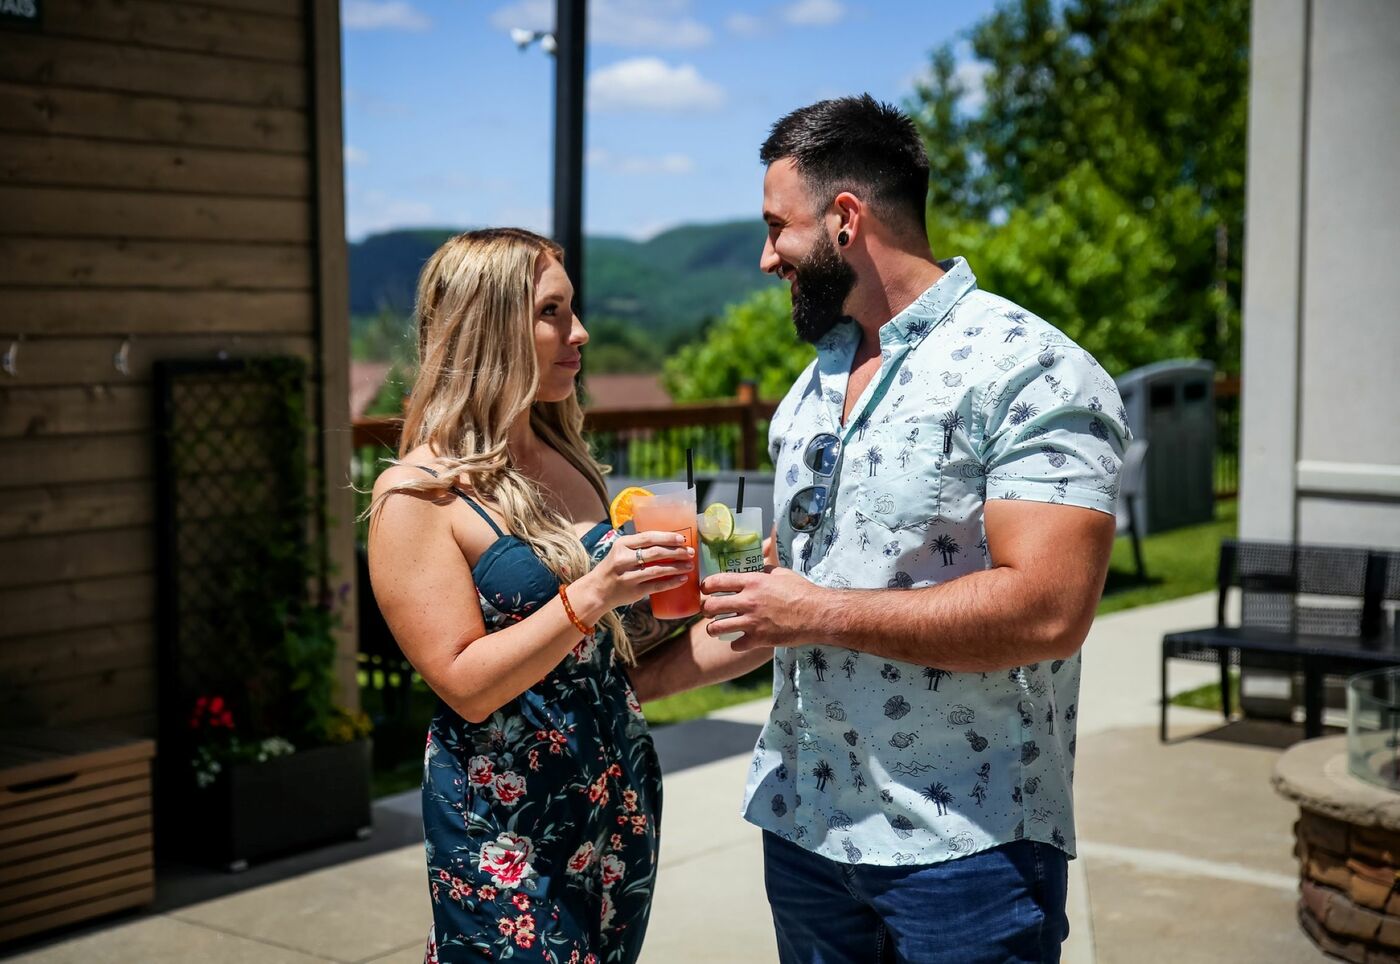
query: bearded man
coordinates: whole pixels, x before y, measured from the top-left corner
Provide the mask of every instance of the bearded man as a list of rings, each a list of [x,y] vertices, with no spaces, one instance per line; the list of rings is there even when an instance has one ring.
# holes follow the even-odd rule
[[[1101,595],[1114,535],[1117,476],[1128,432],[1115,383],[1087,352],[1027,309],[980,289],[965,259],[934,260],[925,229],[928,159],[910,118],[867,96],[821,101],[781,118],[763,145],[765,245],[759,266],[790,282],[796,331],[817,347],[817,358],[790,389],[771,422],[778,566],[765,573],[712,575],[703,585],[710,634],[744,633],[732,646],[736,668],[753,657],[774,659],[774,704],[749,771],[743,815],[764,831],[765,876],[781,959],[786,964],[889,961],[1055,961],[1066,934],[1067,861],[1075,849],[1072,791],[1081,648]]]

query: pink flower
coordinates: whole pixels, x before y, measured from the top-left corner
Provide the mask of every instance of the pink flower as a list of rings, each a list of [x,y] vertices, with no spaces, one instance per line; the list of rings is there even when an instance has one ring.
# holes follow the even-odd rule
[[[609,891],[605,890],[602,896],[601,927],[608,930],[615,915],[616,909],[614,905]]]
[[[605,888],[612,886],[623,878],[625,868],[621,859],[614,854],[609,853],[602,857],[600,863],[602,883]]]
[[[424,960],[424,964],[438,964],[438,951],[434,935],[430,928],[430,933],[427,939]]]
[[[590,802],[600,806],[606,805],[609,799],[609,794],[605,784],[606,777],[603,776],[590,785],[587,791]]]
[[[632,714],[639,717],[644,716],[641,704],[634,690],[629,687],[626,691],[625,698],[627,707]]]
[[[620,834],[616,833],[611,835],[610,842],[611,849],[616,850],[620,850],[622,847],[622,838]]]
[[[506,772],[496,776],[494,787],[497,799],[503,804],[511,806],[518,802],[526,793],[526,782],[523,777],[512,772]]]
[[[517,894],[512,898],[512,902],[516,908],[522,911],[528,911],[530,908],[530,901],[528,896],[524,894]],[[533,928],[533,920],[531,925]]]
[[[509,937],[514,934],[516,925],[513,919],[505,917],[501,917],[498,921],[498,930],[503,935]]]
[[[497,889],[489,885],[485,885],[480,888],[479,892],[480,896],[483,901],[491,902],[495,900],[497,895]]]
[[[593,842],[585,842],[568,861],[567,868],[569,873],[577,875],[583,873],[592,863],[595,857],[595,850]]]
[[[535,877],[535,872],[530,862],[534,854],[534,847],[530,838],[510,831],[500,833],[495,841],[483,845],[480,853],[479,870],[490,875],[496,885],[506,888],[517,888],[525,879]]]
[[[638,807],[638,795],[637,791],[631,789],[623,790],[622,797],[624,810],[629,813],[635,812]]]
[[[473,756],[468,763],[468,779],[471,784],[481,787],[489,787],[494,783],[495,779],[493,764],[491,760],[484,756]]]

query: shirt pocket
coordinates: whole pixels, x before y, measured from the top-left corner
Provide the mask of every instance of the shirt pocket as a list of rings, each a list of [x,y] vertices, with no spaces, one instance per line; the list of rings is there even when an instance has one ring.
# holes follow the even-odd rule
[[[863,438],[853,438],[848,444],[842,480],[853,482],[856,511],[885,529],[895,531],[930,526],[940,513],[944,461],[944,433],[936,419],[920,417],[912,421],[891,422],[872,427]]]

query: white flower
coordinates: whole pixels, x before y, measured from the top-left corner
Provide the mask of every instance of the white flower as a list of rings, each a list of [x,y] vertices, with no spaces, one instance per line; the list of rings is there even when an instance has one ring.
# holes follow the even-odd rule
[[[601,859],[600,865],[602,877],[602,883],[605,889],[622,880],[625,868],[623,862],[617,855],[610,853],[604,855]]]
[[[494,884],[503,888],[518,888],[523,881],[535,877],[536,873],[530,862],[534,854],[534,847],[530,838],[510,831],[503,831],[494,842],[483,845],[479,860],[479,870],[490,875]]]
[[[494,787],[496,797],[503,805],[512,806],[523,797],[526,791],[526,782],[524,777],[512,772],[506,772],[496,776]]]
[[[592,864],[595,857],[595,848],[593,842],[585,842],[567,862],[567,873],[575,875],[582,874]]]

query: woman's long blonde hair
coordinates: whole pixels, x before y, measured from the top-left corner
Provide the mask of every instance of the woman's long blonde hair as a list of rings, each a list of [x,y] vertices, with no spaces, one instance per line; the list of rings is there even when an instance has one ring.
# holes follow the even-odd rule
[[[563,250],[551,240],[521,229],[502,228],[465,232],[446,241],[427,262],[420,275],[416,301],[418,370],[405,415],[397,462],[425,442],[438,457],[437,476],[408,480],[388,487],[366,512],[372,519],[389,496],[397,492],[445,492],[454,485],[491,504],[505,519],[508,532],[526,542],[561,582],[572,582],[589,571],[590,560],[569,520],[550,507],[539,487],[512,464],[507,444],[509,429],[527,413],[533,430],[589,481],[605,506],[608,501],[603,469],[593,458],[582,433],[584,414],[575,394],[560,402],[536,402],[540,375],[534,344],[535,279],[542,258],[563,261]],[[609,612],[600,622],[610,631],[620,658],[633,664],[632,648],[617,614]]]

